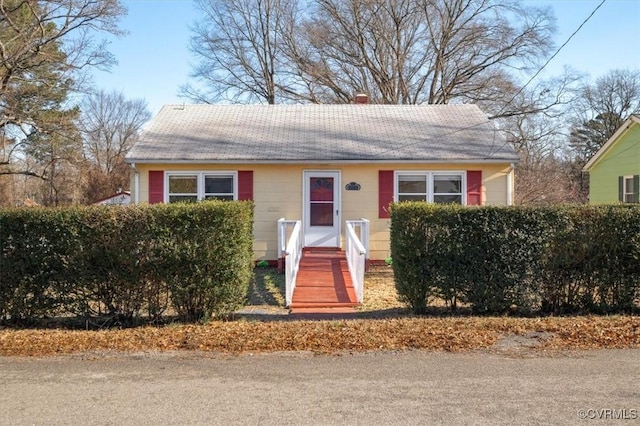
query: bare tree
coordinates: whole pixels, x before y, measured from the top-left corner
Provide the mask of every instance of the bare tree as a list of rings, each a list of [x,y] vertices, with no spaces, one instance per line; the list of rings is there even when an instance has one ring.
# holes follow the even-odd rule
[[[584,163],[610,138],[630,115],[640,113],[640,70],[613,70],[597,79],[594,84],[584,84],[580,92],[580,96],[573,107],[575,116],[570,139],[571,144],[579,159]]]
[[[514,79],[509,70],[523,70],[537,65],[537,61],[545,56],[552,46],[551,37],[555,29],[553,17],[549,8],[525,7],[520,2],[484,0],[423,0],[422,6],[429,33],[428,47],[433,52],[429,79],[427,103],[446,103],[455,98],[475,101],[486,98],[488,93],[487,89],[498,87],[503,89],[513,84]],[[493,93],[491,99],[498,94]]]
[[[191,75],[207,86],[203,92],[188,84],[181,89],[183,95],[195,100],[209,103],[220,100],[230,100],[237,102],[257,100],[271,104],[276,103],[279,90],[288,87],[281,68],[281,45],[286,26],[295,14],[297,1],[293,0],[196,0],[197,9],[205,16],[192,29],[194,34],[191,41],[191,50],[201,59]]]
[[[529,7],[507,0],[315,0],[305,10],[299,10],[293,0],[198,0],[206,18],[196,29],[191,49],[203,59],[193,73],[210,88],[213,99],[250,100],[254,97],[267,102],[274,101],[278,92],[283,99],[314,102],[350,102],[356,92],[367,92],[372,102],[397,104],[444,103],[455,101],[486,101],[503,102],[519,88],[515,74],[535,65],[550,49],[554,23],[550,9]],[[202,96],[201,100],[209,101],[210,97]]]
[[[426,42],[426,28],[422,18],[418,2],[413,0],[351,0],[347,1],[329,0],[316,0],[306,19],[290,31],[286,37],[289,65],[307,89],[298,93],[298,98],[313,102],[327,102],[346,103],[351,101],[355,93],[363,92],[368,94],[373,103],[418,103],[428,69],[431,51],[424,49]]]
[[[7,207],[15,205],[16,201],[14,194],[15,194],[15,185],[14,176],[4,175],[0,175],[0,207]]]
[[[59,133],[67,130],[77,111],[64,107],[68,94],[77,89],[82,79],[81,72],[89,66],[108,67],[114,60],[105,48],[104,43],[96,40],[96,34],[100,32],[120,34],[116,21],[125,11],[117,0],[0,0],[0,175],[22,174],[47,178],[44,170],[26,169],[19,167],[28,163],[20,160],[29,150],[38,151],[34,144],[54,141],[73,140],[73,135]]]
[[[119,188],[129,188],[129,168],[124,162],[124,157],[133,145],[144,123],[150,119],[151,115],[147,108],[146,100],[140,99],[127,100],[122,93],[116,92],[107,93],[101,90],[86,96],[80,106],[82,111],[78,125],[82,135],[85,158],[88,160],[90,176],[87,197],[88,201],[108,196]]]
[[[516,168],[516,202],[523,203],[586,202],[588,193],[588,180],[582,170],[585,163],[619,128],[629,115],[640,112],[640,71],[612,70],[593,84],[585,84],[573,89],[578,77],[569,73],[562,79],[558,79],[545,90],[524,91],[512,101],[509,107],[515,114],[507,113],[502,115],[499,126],[508,134],[522,161]],[[550,97],[557,97],[555,108],[538,108],[537,105],[553,105]],[[545,94],[540,102],[532,93]],[[574,118],[566,119],[573,112]]]
[[[39,201],[46,206],[68,205],[75,201],[72,194],[77,186],[72,180],[75,176],[77,167],[81,162],[82,157],[81,146],[81,140],[73,119],[78,115],[77,107],[67,111],[54,110],[49,112],[58,123],[53,124],[53,120],[48,120],[46,131],[33,131],[27,137],[27,141],[24,146],[24,153],[39,172],[42,179],[39,183]]]
[[[577,171],[572,154],[567,151],[567,136],[566,109],[575,99],[578,91],[574,84],[582,77],[571,70],[565,70],[564,74],[560,77],[541,82],[532,87],[521,89],[509,102],[509,113],[496,117],[497,126],[505,135],[520,157],[520,161],[515,168],[515,204],[546,204],[568,202],[582,202],[586,200],[585,183],[581,173]],[[490,104],[489,109],[497,107]]]
[[[580,187],[580,180],[576,178],[571,161],[562,156],[551,156],[542,159],[540,162],[527,164],[517,164],[515,171],[515,203],[519,205],[545,205],[567,203],[582,203],[586,201],[587,193]]]
[[[133,99],[129,100],[120,92],[107,92],[100,90],[87,96],[80,106],[82,112],[79,124],[83,137],[85,156],[107,174],[112,173],[117,165],[119,159],[123,158],[132,146],[142,127],[151,117],[145,99]]]
[[[576,202],[583,202],[586,198],[586,193],[581,186],[580,174],[575,175],[571,159],[565,152],[565,128],[559,117],[551,117],[545,113],[513,115],[508,126],[503,129],[507,135],[508,139],[514,146],[520,157],[520,162],[515,167],[515,204],[546,204]]]

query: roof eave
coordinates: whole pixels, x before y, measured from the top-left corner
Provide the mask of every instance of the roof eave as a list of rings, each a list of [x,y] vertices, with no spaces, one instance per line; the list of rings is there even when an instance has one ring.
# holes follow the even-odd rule
[[[394,164],[398,163],[405,164],[470,164],[475,163],[496,164],[519,163],[520,159],[516,157],[505,157],[503,158],[474,158],[442,159],[389,159],[373,160],[369,159],[357,160],[350,160],[338,159],[334,160],[320,159],[288,160],[241,159],[208,159],[204,160],[194,159],[152,159],[130,158],[125,159],[125,162],[139,164],[240,164],[238,165],[247,164]]]
[[[581,171],[589,172],[599,161],[611,148],[623,134],[627,132],[634,124],[640,124],[640,115],[631,115],[620,127],[591,158],[585,165]]]

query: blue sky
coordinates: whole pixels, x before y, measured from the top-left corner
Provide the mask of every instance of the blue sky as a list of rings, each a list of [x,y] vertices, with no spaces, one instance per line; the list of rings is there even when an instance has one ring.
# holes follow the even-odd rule
[[[190,0],[133,0],[123,2],[128,9],[128,15],[121,20],[121,29],[128,31],[128,35],[111,40],[109,50],[116,56],[118,63],[110,72],[98,71],[93,72],[95,87],[109,91],[113,90],[122,91],[128,99],[141,98],[147,100],[151,113],[156,114],[163,104],[183,103],[177,94],[179,86],[188,81],[191,65],[195,60],[188,51],[190,32],[189,27],[198,17]],[[565,65],[589,74],[592,80],[616,68],[640,69],[640,0],[607,0],[591,19],[548,66],[545,75],[559,75]],[[555,41],[558,47],[571,35],[602,0],[561,0],[551,1],[525,0],[530,4],[550,4],[556,13],[558,29]]]

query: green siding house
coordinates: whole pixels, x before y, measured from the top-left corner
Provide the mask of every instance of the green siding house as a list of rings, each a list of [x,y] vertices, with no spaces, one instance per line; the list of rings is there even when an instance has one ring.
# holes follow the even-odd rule
[[[583,170],[589,173],[590,188],[589,193],[589,203],[596,204],[622,202],[638,203],[640,188],[640,115],[632,115],[585,165]]]

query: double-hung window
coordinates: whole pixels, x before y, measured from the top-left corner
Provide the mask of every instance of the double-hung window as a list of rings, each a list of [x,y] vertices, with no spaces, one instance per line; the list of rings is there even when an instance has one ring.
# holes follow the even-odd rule
[[[623,201],[627,203],[633,202],[634,189],[633,180],[633,176],[626,176],[628,177],[624,177],[624,199]]]
[[[399,174],[397,176],[397,201],[428,201],[428,174]]]
[[[417,172],[413,171],[409,172],[399,171],[396,174],[396,197],[395,201],[421,201],[444,204],[449,203],[462,204],[465,202],[464,197],[464,173],[460,172],[429,172],[423,171]]]
[[[214,175],[208,174],[204,174],[204,199],[232,200],[236,199],[236,192],[234,188],[235,179],[233,174],[218,174]]]
[[[168,189],[169,195],[168,200],[170,203],[181,202],[194,202],[198,200],[198,175],[184,175],[180,174],[178,175],[168,175]]]
[[[463,175],[459,173],[457,174],[432,174],[433,182],[433,203],[444,203],[463,204]]]
[[[619,201],[626,203],[638,203],[638,191],[639,193],[638,183],[639,179],[637,175],[630,176],[619,176]]]
[[[237,174],[233,172],[170,172],[166,174],[167,184],[167,201],[171,203],[178,202],[193,202],[203,200],[217,199],[222,200],[237,200]]]

